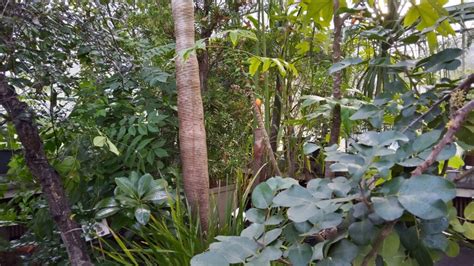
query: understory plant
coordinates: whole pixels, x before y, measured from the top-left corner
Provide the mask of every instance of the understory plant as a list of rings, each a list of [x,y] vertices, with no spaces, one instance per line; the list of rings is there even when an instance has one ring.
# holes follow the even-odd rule
[[[466,97],[456,97],[461,93],[468,91],[474,81],[474,75],[470,75],[455,87],[454,82],[445,79],[441,84],[448,90],[440,91],[433,89],[417,94],[410,90],[391,91],[381,95],[372,103],[363,105],[351,116],[350,120],[363,120],[369,122],[375,130],[352,135],[345,148],[334,145],[325,148],[325,160],[332,162],[330,169],[337,176],[330,179],[312,179],[304,187],[292,178],[274,177],[258,185],[252,193],[252,208],[246,211],[246,218],[252,223],[237,236],[218,236],[207,251],[192,258],[191,265],[226,265],[238,263],[249,265],[268,265],[272,263],[298,265],[314,263],[321,265],[431,265],[445,255],[455,257],[459,252],[459,241],[473,238],[472,217],[472,207],[468,208],[465,214],[468,218],[461,225],[451,201],[456,195],[455,184],[444,177],[446,169],[457,157],[458,146],[466,137],[459,129],[468,130],[473,118],[474,101]],[[440,68],[448,61],[456,60],[457,54],[453,49],[442,56],[436,55],[418,62],[417,67],[426,70],[436,66]]]

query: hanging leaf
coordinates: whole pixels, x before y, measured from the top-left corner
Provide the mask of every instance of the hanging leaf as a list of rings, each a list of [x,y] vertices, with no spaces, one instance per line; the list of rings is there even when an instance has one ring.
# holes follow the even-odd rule
[[[348,67],[354,65],[360,64],[360,63],[364,61],[360,58],[348,58],[336,63],[332,66],[330,68],[328,72],[330,73],[328,74],[332,74]]]

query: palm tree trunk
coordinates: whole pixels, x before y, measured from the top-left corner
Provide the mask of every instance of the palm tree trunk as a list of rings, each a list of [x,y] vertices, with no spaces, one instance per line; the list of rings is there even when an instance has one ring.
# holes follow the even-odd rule
[[[195,43],[194,16],[193,0],[172,0],[172,9],[175,26],[176,50],[178,55],[176,59],[176,75],[178,94],[179,141],[182,165],[183,169],[184,188],[186,196],[194,212],[198,213],[200,218],[202,229],[207,231],[209,210],[209,184],[207,155],[206,134],[204,124],[203,106],[201,96],[200,88],[199,67],[195,52],[190,54],[189,58],[184,59],[180,52],[186,49],[194,47]]]

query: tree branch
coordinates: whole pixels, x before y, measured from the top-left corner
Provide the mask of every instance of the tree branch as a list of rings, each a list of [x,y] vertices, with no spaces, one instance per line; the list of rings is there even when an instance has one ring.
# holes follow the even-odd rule
[[[37,128],[34,123],[33,116],[28,110],[27,104],[19,100],[14,88],[8,84],[5,75],[0,72],[0,103],[5,109],[11,118],[16,130],[16,132],[23,146],[25,161],[31,173],[39,181],[44,196],[48,203],[49,211],[61,234],[60,234],[68,253],[71,265],[76,266],[84,266],[93,265],[87,252],[85,242],[80,233],[81,229],[77,222],[72,219],[72,212],[59,175],[55,169],[49,163]]]
[[[474,99],[462,107],[461,109],[457,110],[455,114],[452,119],[448,122],[447,127],[448,125],[448,130],[439,143],[435,146],[430,154],[425,161],[421,164],[412,172],[412,176],[421,175],[429,166],[435,162],[436,158],[445,146],[453,141],[455,133],[460,129],[463,122],[471,110],[472,111],[474,108]]]
[[[273,150],[271,146],[269,137],[264,125],[263,119],[258,106],[257,106],[255,97],[252,92],[249,92],[250,97],[252,102],[252,105],[257,122],[262,131],[265,145],[273,168],[277,175],[282,176],[282,174],[278,166]]]
[[[369,252],[364,258],[362,263],[361,266],[367,266],[370,260],[377,255],[378,251],[380,248],[384,240],[391,232],[396,222],[397,221],[393,221],[389,223],[388,223],[384,226],[375,240],[372,245],[372,249]]]

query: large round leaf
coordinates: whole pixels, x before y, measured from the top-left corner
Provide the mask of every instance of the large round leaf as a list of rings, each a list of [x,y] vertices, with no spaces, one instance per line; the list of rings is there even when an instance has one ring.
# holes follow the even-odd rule
[[[343,239],[337,243],[333,246],[331,248],[329,253],[329,257],[334,258],[341,259],[345,261],[350,263],[351,262],[356,258],[359,252],[359,247],[350,241],[346,239]]]
[[[399,201],[404,208],[411,213],[423,219],[429,220],[438,218],[447,215],[447,208],[445,203],[455,197],[456,193],[454,186],[451,182],[440,177],[428,175],[419,175],[403,181],[399,191]]]
[[[310,192],[306,189],[298,185],[293,185],[288,189],[281,192],[273,198],[273,203],[280,206],[285,207],[289,207],[307,204],[311,203],[315,200],[312,196]]]
[[[310,261],[312,257],[313,252],[311,246],[305,243],[301,244],[297,243],[289,247],[288,252],[288,257],[292,264],[292,265],[297,266],[307,266]]]
[[[257,208],[264,209],[268,208],[271,204],[273,199],[273,192],[269,185],[265,183],[260,183],[262,184],[257,185],[253,191],[252,194],[252,204]]]
[[[191,266],[224,266],[229,265],[229,263],[225,258],[224,256],[219,253],[215,251],[210,251],[194,256],[191,260]]]
[[[352,223],[349,227],[349,234],[354,243],[358,244],[359,245],[365,245],[369,244],[371,240],[375,233],[375,228],[371,221],[368,219],[366,219],[359,222]]]
[[[380,251],[380,255],[385,258],[394,256],[398,253],[400,245],[400,239],[398,235],[395,231],[392,231],[384,240],[381,247]]]
[[[377,214],[382,218],[387,221],[392,221],[399,218],[401,216],[402,216],[404,210],[400,204],[395,196],[389,196],[387,197],[374,197],[370,200],[372,200],[374,209]]]
[[[306,221],[310,218],[314,216],[317,212],[321,212],[316,205],[312,204],[304,204],[306,205],[302,205],[291,207],[288,209],[287,214],[289,219],[297,223]]]

